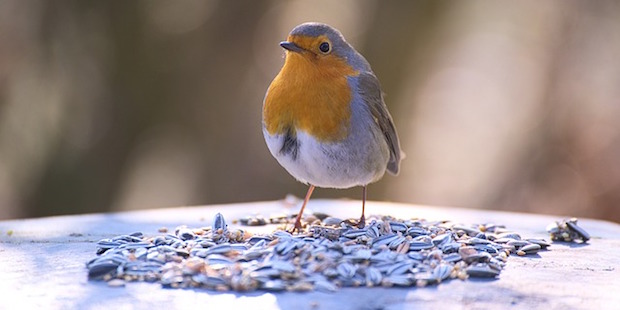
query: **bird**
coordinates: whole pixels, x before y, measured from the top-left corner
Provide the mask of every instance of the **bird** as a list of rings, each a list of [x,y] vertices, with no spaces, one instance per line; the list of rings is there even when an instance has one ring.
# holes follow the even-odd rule
[[[293,231],[302,231],[301,217],[315,187],[343,189],[362,186],[362,214],[356,225],[362,229],[365,225],[365,208],[368,185],[381,179],[386,171],[394,176],[398,175],[401,161],[404,157],[393,120],[384,101],[380,83],[367,60],[350,45],[338,30],[324,23],[309,22],[293,27],[286,40],[279,44],[285,51],[284,64],[267,89],[263,102],[262,119],[263,134],[270,153],[285,170],[297,180],[309,186],[303,203],[295,221]]]

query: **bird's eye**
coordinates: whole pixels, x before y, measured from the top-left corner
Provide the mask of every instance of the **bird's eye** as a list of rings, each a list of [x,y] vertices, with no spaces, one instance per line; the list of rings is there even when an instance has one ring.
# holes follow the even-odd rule
[[[319,45],[319,49],[322,53],[326,53],[330,52],[331,48],[329,43],[327,42],[323,42]]]

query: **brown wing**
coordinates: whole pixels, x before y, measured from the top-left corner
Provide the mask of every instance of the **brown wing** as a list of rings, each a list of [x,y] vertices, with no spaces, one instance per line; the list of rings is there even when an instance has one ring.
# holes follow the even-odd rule
[[[390,158],[387,167],[388,172],[394,175],[399,174],[399,168],[402,157],[399,140],[392,118],[384,102],[382,93],[379,82],[375,75],[371,72],[362,72],[359,77],[359,87],[376,123],[379,127],[384,135],[390,151]]]

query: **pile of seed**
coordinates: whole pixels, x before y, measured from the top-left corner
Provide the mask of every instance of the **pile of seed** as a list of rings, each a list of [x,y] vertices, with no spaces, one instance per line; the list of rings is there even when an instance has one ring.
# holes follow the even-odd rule
[[[547,230],[550,234],[552,240],[555,241],[574,242],[578,242],[585,243],[590,239],[590,235],[583,228],[579,227],[577,223],[578,221],[575,217],[570,219],[566,219],[552,223],[547,227]]]
[[[183,288],[192,287],[223,291],[233,290],[238,291],[266,290],[273,291],[306,291],[310,290],[335,291],[340,287],[407,286],[435,285],[453,279],[465,280],[470,277],[494,278],[499,276],[510,254],[530,255],[548,247],[549,243],[541,239],[525,239],[501,225],[489,224],[465,225],[442,221],[429,221],[422,219],[401,220],[386,216],[368,218],[366,227],[359,229],[351,223],[320,214],[309,215],[311,221],[299,234],[292,234],[280,228],[270,234],[255,235],[240,229],[229,229],[222,215],[217,213],[212,227],[192,229],[182,226],[169,233],[148,237],[139,232],[98,241],[97,257],[87,263],[89,280],[105,280],[111,285],[122,285],[129,281],[141,281],[160,282],[164,287]],[[291,217],[270,218],[252,217],[241,220],[241,224],[263,225],[269,223],[292,223]]]

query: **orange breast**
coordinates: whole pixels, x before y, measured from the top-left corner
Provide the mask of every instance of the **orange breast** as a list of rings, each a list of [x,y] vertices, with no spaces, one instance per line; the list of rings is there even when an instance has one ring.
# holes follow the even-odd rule
[[[333,55],[319,56],[309,53],[300,54],[288,51],[284,66],[269,87],[264,104],[263,116],[267,131],[271,134],[283,134],[290,128],[296,130],[302,130],[310,134],[320,141],[333,142],[346,138],[351,115],[350,104],[353,95],[347,80],[347,76],[355,76],[359,74],[343,60]]]

